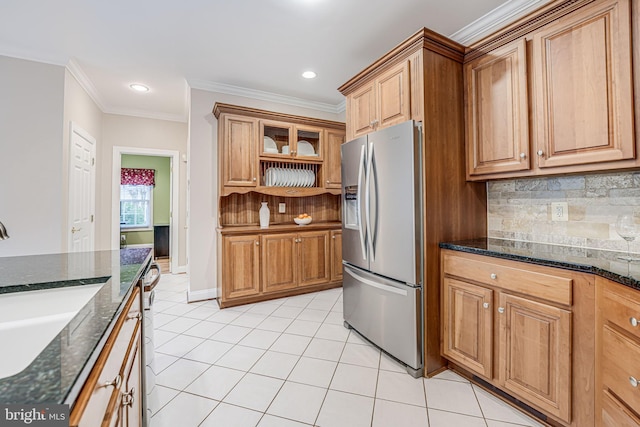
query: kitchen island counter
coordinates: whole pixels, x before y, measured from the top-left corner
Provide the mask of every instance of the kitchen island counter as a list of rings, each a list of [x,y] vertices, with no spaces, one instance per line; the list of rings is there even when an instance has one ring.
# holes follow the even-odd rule
[[[72,407],[75,400],[135,286],[151,262],[151,248],[139,248],[110,251],[7,257],[0,258],[0,308],[4,297],[24,292],[104,283],[96,293],[24,370],[14,375],[0,379],[0,403],[65,403]],[[11,342],[3,342],[0,354],[0,364],[11,350]]]

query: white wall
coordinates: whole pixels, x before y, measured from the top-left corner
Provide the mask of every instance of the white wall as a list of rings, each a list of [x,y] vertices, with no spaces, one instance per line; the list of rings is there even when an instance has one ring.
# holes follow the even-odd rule
[[[11,239],[0,241],[0,256],[12,256],[59,252],[63,250],[61,226],[64,214],[63,163],[63,135],[64,85],[65,71],[64,67],[0,56],[0,220],[6,227]]]
[[[112,204],[117,202],[112,199],[113,146],[158,149],[180,151],[180,158],[187,153],[187,123],[110,114],[104,114],[102,125],[102,140],[100,145],[97,175],[99,202],[97,208],[98,217],[103,219],[96,224],[97,237],[102,246],[95,249],[110,249],[112,226],[111,222]],[[187,175],[186,165],[180,159],[179,172],[179,190],[178,194],[180,207],[178,228],[179,234],[179,256],[178,260],[179,268],[186,268],[186,225],[187,205],[186,201]]]
[[[344,121],[344,113],[339,115],[265,101],[199,90],[191,89],[190,96],[189,141],[189,195],[190,199],[189,248],[190,300],[214,296],[212,292],[216,285],[217,268],[216,235],[218,200],[217,191],[218,182],[217,146],[217,121],[212,113],[214,103],[219,102],[291,114],[337,121]]]
[[[62,205],[63,209],[62,232],[62,252],[68,251],[68,237],[69,229],[68,224],[69,206],[69,163],[70,129],[71,122],[88,132],[96,141],[96,210],[94,214],[98,212],[97,207],[103,200],[102,195],[97,193],[98,182],[100,175],[99,170],[102,159],[98,157],[98,150],[101,145],[102,123],[103,113],[70,72],[65,69],[64,90],[64,117],[61,125],[63,130],[62,149],[62,180],[63,190]],[[96,217],[97,226],[102,222],[111,218]],[[103,247],[103,243],[96,237],[95,248]]]

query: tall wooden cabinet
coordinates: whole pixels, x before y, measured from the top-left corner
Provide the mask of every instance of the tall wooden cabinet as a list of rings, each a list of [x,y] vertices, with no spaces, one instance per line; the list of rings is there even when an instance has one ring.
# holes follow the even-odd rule
[[[498,388],[546,415],[562,425],[587,426],[593,418],[593,399],[594,345],[591,320],[594,315],[594,281],[591,275],[477,255],[444,250],[442,254],[442,354],[455,365],[473,373]]]
[[[470,180],[475,180],[640,167],[638,132],[634,128],[634,121],[640,117],[638,96],[634,102],[634,67],[640,66],[640,55],[636,46],[640,43],[640,13],[630,0],[557,0],[542,9],[469,48],[465,57],[467,173]]]
[[[225,307],[341,286],[341,258],[337,266],[334,258],[338,252],[333,243],[341,227],[341,146],[345,141],[345,124],[337,122],[217,103],[212,111],[218,120],[219,190],[217,290],[221,307]],[[269,228],[260,228],[258,211],[262,202],[266,202],[270,210]],[[309,226],[297,226],[292,218],[305,212],[314,219]]]
[[[486,232],[486,200],[485,185],[466,182],[465,165],[463,92],[462,75],[464,47],[436,33],[424,28],[414,34],[339,88],[346,98],[347,140],[398,123],[411,119],[423,122],[421,137],[423,146],[421,162],[424,173],[422,211],[425,219],[421,237],[424,243],[423,307],[424,311],[424,358],[425,376],[436,372],[445,364],[440,354],[440,330],[439,242],[484,236]]]

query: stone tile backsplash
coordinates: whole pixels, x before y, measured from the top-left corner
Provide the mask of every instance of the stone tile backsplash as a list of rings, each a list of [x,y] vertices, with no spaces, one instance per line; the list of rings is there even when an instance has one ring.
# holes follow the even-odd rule
[[[640,230],[640,171],[559,177],[514,179],[487,183],[488,203],[488,236],[498,238],[614,250],[627,251],[627,243],[616,233],[615,224],[618,215],[624,213],[633,214]],[[568,222],[552,221],[551,202],[568,202]],[[631,252],[640,252],[640,237],[631,243]]]

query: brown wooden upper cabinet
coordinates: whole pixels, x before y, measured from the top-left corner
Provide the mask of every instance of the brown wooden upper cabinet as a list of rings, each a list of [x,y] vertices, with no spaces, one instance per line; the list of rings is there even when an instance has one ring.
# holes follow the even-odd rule
[[[535,15],[510,29],[520,29],[520,35],[531,25],[531,31],[507,43],[495,41],[482,42],[470,49],[465,66],[467,146],[467,178],[473,180],[579,172],[637,167],[640,163],[637,158],[634,130],[634,112],[632,58],[632,21],[630,0],[595,0],[568,13],[562,11],[563,2],[556,2],[556,9],[543,9],[540,16]],[[549,22],[536,28],[536,19],[543,17]],[[478,51],[489,52],[478,57]]]
[[[526,49],[526,43],[523,38],[495,50],[470,62],[465,64],[467,111],[466,131],[467,137],[468,174],[473,175],[525,170],[530,169],[529,142]]]
[[[258,178],[256,160],[257,155],[256,148],[256,143],[258,135],[258,124],[257,120],[240,116],[232,115],[225,115],[222,119],[220,124],[223,128],[222,149],[222,162],[223,186],[246,187],[256,187]]]
[[[410,89],[409,60],[397,64],[383,72],[376,78],[347,96],[347,110],[350,116],[348,121],[349,125],[348,134],[349,140],[366,134],[375,130],[390,126],[411,119],[410,104]]]
[[[236,193],[247,193],[252,191],[276,196],[291,197],[313,196],[325,193],[341,194],[340,145],[344,142],[345,128],[344,123],[267,111],[244,107],[217,103],[214,107],[213,113],[219,121],[218,138],[220,197]]]
[[[259,141],[264,141],[259,150],[261,157],[288,158],[305,158],[308,160],[322,160],[323,156],[323,149],[324,129],[312,126],[294,125],[290,123],[260,120],[260,136]]]
[[[327,141],[325,151],[325,188],[341,189],[341,146],[345,141],[345,132],[337,130],[326,130],[325,139]]]

